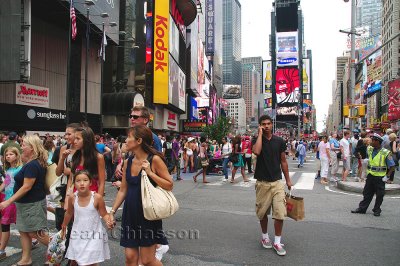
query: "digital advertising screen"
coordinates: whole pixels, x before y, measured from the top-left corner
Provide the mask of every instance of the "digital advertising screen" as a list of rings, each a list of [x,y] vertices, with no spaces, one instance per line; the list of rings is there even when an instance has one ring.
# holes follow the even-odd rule
[[[297,116],[298,112],[298,106],[292,106],[288,107],[278,107],[276,113],[277,111],[277,115],[281,116],[289,116],[289,115],[293,116]]]
[[[223,85],[223,91],[222,95],[224,99],[237,99],[241,97],[241,85]]]
[[[299,88],[300,84],[299,75],[299,70],[296,68],[281,68],[276,70],[276,98],[278,106],[292,106],[298,103],[300,99],[300,92]]]
[[[277,65],[278,67],[291,66],[298,66],[298,35],[297,31],[295,32],[276,32],[276,53]]]

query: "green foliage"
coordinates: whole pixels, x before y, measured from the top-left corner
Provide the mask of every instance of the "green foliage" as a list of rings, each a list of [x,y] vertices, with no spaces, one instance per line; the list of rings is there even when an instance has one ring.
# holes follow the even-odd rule
[[[214,124],[206,126],[203,130],[203,134],[201,135],[208,136],[210,140],[217,140],[219,144],[220,143],[221,143],[223,137],[226,137],[231,130],[231,125],[229,122],[229,118],[223,116],[219,116]]]

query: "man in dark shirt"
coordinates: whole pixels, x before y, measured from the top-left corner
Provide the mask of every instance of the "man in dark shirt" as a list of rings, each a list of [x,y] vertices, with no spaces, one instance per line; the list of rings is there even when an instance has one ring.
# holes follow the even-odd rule
[[[253,153],[257,155],[257,160],[254,178],[257,178],[256,187],[256,212],[259,219],[262,231],[262,246],[269,249],[273,247],[280,256],[286,255],[286,252],[281,243],[281,238],[283,223],[286,213],[284,185],[281,181],[283,171],[286,181],[286,185],[290,191],[292,184],[289,176],[288,165],[286,158],[286,145],[283,139],[272,134],[272,119],[268,115],[264,115],[259,118],[259,125],[258,136],[253,146]],[[272,245],[267,232],[268,224],[268,211],[272,207],[272,218],[276,221],[274,222],[275,232],[275,240],[273,245]]]

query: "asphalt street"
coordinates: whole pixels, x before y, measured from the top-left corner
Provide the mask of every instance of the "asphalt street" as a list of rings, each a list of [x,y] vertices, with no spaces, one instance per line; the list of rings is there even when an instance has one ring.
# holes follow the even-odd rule
[[[289,170],[295,189],[292,194],[305,198],[305,220],[297,222],[289,218],[285,220],[282,239],[288,254],[283,257],[278,256],[273,249],[264,249],[260,243],[261,233],[259,223],[255,213],[255,196],[254,181],[245,184],[240,176],[236,173],[236,183],[222,182],[220,176],[207,176],[211,184],[194,183],[192,179],[193,174],[183,174],[184,181],[175,182],[174,191],[180,205],[179,211],[172,217],[162,222],[169,237],[170,249],[163,259],[164,265],[301,265],[400,265],[399,249],[400,231],[400,197],[392,195],[384,197],[381,217],[374,217],[370,207],[366,214],[351,214],[350,210],[356,208],[362,198],[361,194],[339,191],[333,182],[326,187],[314,179],[318,161],[309,153],[304,168],[297,168],[297,161],[289,159]],[[109,233],[110,240],[111,260],[105,262],[101,265],[124,265],[124,250],[119,245],[119,233],[116,229]],[[20,244],[17,234],[14,230],[10,242],[12,256],[0,262],[1,265],[11,265],[20,259]],[[33,265],[43,265],[45,248],[40,247],[32,251]],[[106,193],[106,206],[111,206],[116,193],[111,184],[107,182]],[[268,230],[272,240],[274,235],[273,222],[270,218]],[[49,217],[49,228],[54,227],[54,221]],[[395,182],[400,183],[397,175]],[[121,216],[121,209],[116,215]]]

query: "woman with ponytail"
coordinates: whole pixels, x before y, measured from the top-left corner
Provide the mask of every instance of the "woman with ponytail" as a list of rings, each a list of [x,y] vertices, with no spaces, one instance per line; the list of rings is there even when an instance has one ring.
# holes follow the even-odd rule
[[[124,162],[122,182],[110,213],[110,223],[114,222],[113,216],[123,202],[125,201],[123,208],[120,245],[125,247],[126,265],[138,265],[139,256],[143,265],[162,265],[161,261],[157,260],[155,256],[157,244],[167,245],[167,240],[162,230],[162,220],[150,221],[144,218],[141,193],[141,172],[145,171],[153,185],[158,186],[166,190],[171,191],[173,186],[172,178],[168,171],[163,155],[152,147],[153,138],[151,130],[147,127],[142,125],[138,125],[128,130],[128,136],[126,140],[126,149],[135,155],[130,157]]]

